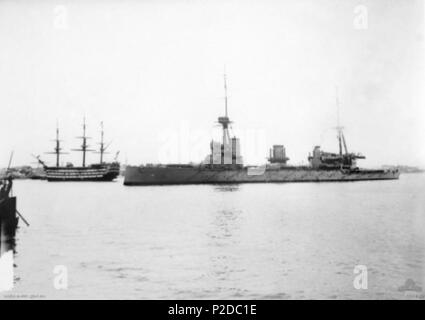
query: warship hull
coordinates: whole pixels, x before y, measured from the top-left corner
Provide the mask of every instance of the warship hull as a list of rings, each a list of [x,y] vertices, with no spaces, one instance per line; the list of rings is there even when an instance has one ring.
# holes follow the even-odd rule
[[[399,172],[396,170],[347,170],[333,169],[325,170],[315,169],[308,167],[295,167],[287,166],[277,169],[273,169],[261,167],[247,167],[227,169],[225,168],[212,168],[184,166],[180,167],[147,167],[127,166],[125,173],[124,185],[130,186],[141,185],[167,185],[190,184],[213,184],[246,183],[276,183],[299,182],[332,182],[399,179]]]
[[[113,181],[119,175],[120,171],[120,167],[118,163],[112,164],[93,165],[88,167],[45,167],[45,179],[50,182],[81,181]]]

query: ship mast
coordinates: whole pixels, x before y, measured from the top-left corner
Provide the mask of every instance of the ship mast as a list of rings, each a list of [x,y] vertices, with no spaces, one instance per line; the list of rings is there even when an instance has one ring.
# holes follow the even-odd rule
[[[336,128],[338,133],[339,153],[340,157],[342,157],[342,145],[344,148],[345,154],[348,154],[348,151],[345,139],[343,132],[343,129],[344,127],[340,125],[340,106],[338,94],[338,87],[335,88],[336,92],[336,97],[337,117],[337,126]]]
[[[225,99],[225,117],[228,117],[228,105],[227,88],[227,82],[226,73],[224,73],[224,83]]]
[[[100,147],[98,152],[94,152],[100,154],[100,164],[104,163],[103,162],[103,155],[107,153],[106,151],[109,146],[112,143],[110,142],[107,144],[105,144],[104,139],[104,130],[103,121],[100,123],[101,127],[101,139],[99,143]]]
[[[90,149],[87,143],[87,139],[90,139],[90,137],[87,137],[86,134],[86,123],[85,118],[84,116],[83,125],[83,136],[80,137],[76,137],[82,139],[83,143],[82,141],[81,149],[72,149],[75,151],[82,151],[83,153],[82,167],[85,167],[86,165],[86,152],[89,151],[95,151]]]
[[[86,153],[88,145],[87,145],[86,128],[85,118],[84,116],[83,127],[83,137],[82,135],[83,142],[82,147],[83,155],[83,159],[82,166],[85,167]]]
[[[228,126],[231,122],[228,116],[228,105],[227,88],[227,84],[226,73],[224,73],[224,81],[225,101],[225,115],[224,117],[220,117],[218,118],[218,122],[222,125],[223,129],[223,146],[229,145],[230,143],[230,138],[228,128]]]
[[[56,132],[56,139],[52,140],[56,143],[55,144],[54,152],[46,152],[46,154],[55,154],[56,156],[56,167],[59,167],[60,165],[60,155],[63,154],[67,154],[60,151],[63,149],[60,146],[60,142],[63,141],[59,139],[59,128],[58,123],[57,121]]]
[[[100,164],[104,163],[103,162],[103,155],[105,150],[104,145],[104,135],[103,124],[103,120],[101,123],[101,134],[100,151]]]
[[[56,155],[56,166],[59,167],[60,150],[59,132],[59,129],[57,125],[56,132],[56,145],[55,149]]]

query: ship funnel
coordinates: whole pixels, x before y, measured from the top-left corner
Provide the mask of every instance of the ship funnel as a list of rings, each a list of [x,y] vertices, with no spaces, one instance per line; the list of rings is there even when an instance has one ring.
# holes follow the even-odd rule
[[[270,157],[269,159],[270,163],[279,163],[286,164],[286,163],[289,159],[290,158],[286,157],[286,151],[284,146],[282,145],[273,145],[273,147],[274,148],[270,149]]]

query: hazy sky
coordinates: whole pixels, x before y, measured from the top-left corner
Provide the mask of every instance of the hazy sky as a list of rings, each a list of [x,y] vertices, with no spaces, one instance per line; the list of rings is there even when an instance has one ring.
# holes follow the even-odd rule
[[[6,166],[10,150],[15,150],[15,166],[32,162],[31,153],[38,154],[51,163],[55,163],[53,156],[42,154],[53,149],[56,119],[60,125],[65,150],[78,147],[83,116],[87,116],[88,132],[97,143],[99,122],[104,120],[107,141],[112,140],[111,151],[121,150],[120,161],[129,163],[202,161],[209,150],[210,139],[221,137],[216,118],[223,114],[223,71],[225,65],[229,83],[229,117],[234,121],[233,132],[240,137],[245,164],[263,163],[271,144],[284,144],[292,163],[304,162],[316,144],[329,151],[337,151],[335,85],[339,88],[341,121],[345,128],[349,151],[361,152],[368,158],[359,164],[363,167],[390,164],[425,165],[424,32],[424,9],[422,0],[392,0],[354,1],[346,0],[229,1],[148,1],[0,1],[0,107],[2,123],[0,127],[1,166]],[[80,162],[80,153],[63,156],[63,161]],[[97,161],[97,155],[89,155],[89,161]]]

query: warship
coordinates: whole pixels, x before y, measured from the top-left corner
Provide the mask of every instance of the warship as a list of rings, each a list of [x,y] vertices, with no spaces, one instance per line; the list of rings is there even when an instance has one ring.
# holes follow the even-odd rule
[[[67,163],[66,166],[60,166],[60,155],[65,154],[62,150],[59,137],[59,127],[56,128],[56,139],[54,140],[56,144],[53,152],[46,152],[49,154],[56,154],[56,166],[48,166],[45,162],[40,159],[40,156],[34,156],[43,167],[45,173],[44,178],[48,181],[112,181],[120,174],[120,164],[117,159],[119,153],[118,151],[113,162],[109,163],[104,162],[103,158],[110,143],[106,145],[104,142],[104,138],[103,123],[101,123],[101,138],[99,151],[90,149],[87,140],[91,138],[86,136],[86,124],[84,118],[83,127],[83,135],[77,138],[82,139],[82,144],[80,149],[71,149],[74,151],[81,151],[83,155],[81,166],[76,167],[71,163]],[[100,162],[96,164],[86,165],[86,152],[92,151],[100,154]]]
[[[355,162],[359,159],[366,159],[362,154],[348,152],[346,141],[338,119],[337,134],[339,146],[339,153],[333,153],[321,151],[320,146],[315,146],[313,152],[308,157],[309,165],[301,166],[287,165],[289,159],[286,155],[286,151],[284,145],[274,145],[270,151],[268,163],[261,166],[244,166],[240,151],[240,140],[235,137],[230,137],[229,130],[230,120],[228,114],[227,83],[224,75],[225,105],[225,115],[218,118],[218,122],[222,127],[222,142],[211,141],[210,146],[211,152],[201,164],[167,164],[132,166],[127,166],[125,172],[124,185],[128,186],[143,185],[203,184],[219,184],[260,183],[309,182],[327,182],[399,179],[399,170],[382,170],[360,169]]]

